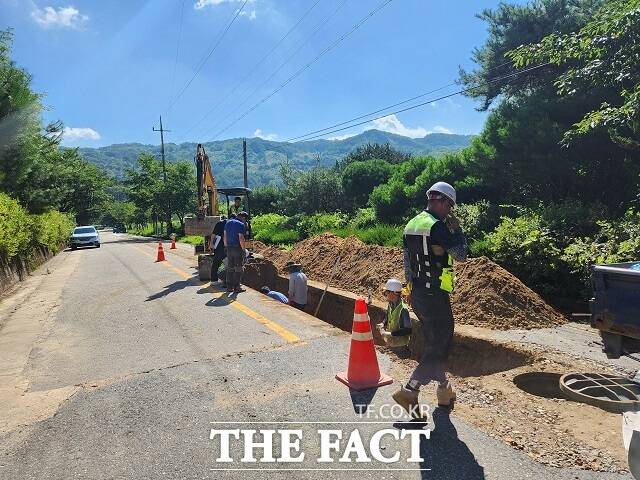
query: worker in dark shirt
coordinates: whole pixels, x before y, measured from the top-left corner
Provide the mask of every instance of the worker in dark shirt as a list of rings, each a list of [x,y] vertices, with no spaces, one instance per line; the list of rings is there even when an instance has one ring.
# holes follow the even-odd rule
[[[394,400],[410,412],[420,412],[416,408],[420,387],[434,380],[438,382],[437,395],[439,406],[452,408],[456,396],[445,372],[445,363],[452,345],[454,324],[449,295],[454,289],[455,279],[452,260],[465,261],[467,257],[467,247],[466,240],[457,219],[450,213],[456,203],[456,192],[452,186],[444,182],[437,182],[427,192],[427,210],[420,213],[409,222],[404,230],[403,243],[404,265],[406,281],[410,288],[409,302],[418,318],[424,339],[424,352],[419,363],[407,384],[393,394]]]
[[[214,282],[218,281],[218,272],[226,256],[223,238],[224,236],[224,228],[227,221],[223,216],[221,221],[217,222],[213,230],[210,240],[209,250],[213,252],[213,257],[211,273],[211,281]]]

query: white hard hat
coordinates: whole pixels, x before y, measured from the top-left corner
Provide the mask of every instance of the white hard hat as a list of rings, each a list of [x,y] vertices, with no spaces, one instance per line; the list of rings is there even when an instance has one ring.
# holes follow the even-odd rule
[[[403,288],[402,282],[400,280],[394,279],[393,278],[386,281],[385,288],[386,291],[397,292],[401,292]]]
[[[456,205],[456,192],[454,188],[449,184],[445,182],[437,182],[427,191],[427,195],[433,192],[436,192],[446,196]]]

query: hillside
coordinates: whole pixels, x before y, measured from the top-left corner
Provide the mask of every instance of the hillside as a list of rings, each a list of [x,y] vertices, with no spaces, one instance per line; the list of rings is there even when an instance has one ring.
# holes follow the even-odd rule
[[[345,155],[359,146],[369,143],[389,143],[392,147],[401,151],[416,154],[430,154],[435,155],[464,148],[470,143],[472,136],[436,133],[415,139],[376,130],[369,130],[358,135],[342,140],[318,140],[294,143],[271,141],[258,138],[247,138],[249,174],[249,181],[251,187],[277,182],[279,165],[288,158],[294,168],[302,170],[308,169],[316,164],[316,158],[320,156],[320,164],[324,166],[333,165]],[[127,144],[116,144],[99,148],[80,148],[79,152],[87,160],[102,167],[107,171],[119,178],[123,177],[126,169],[134,167],[139,153],[148,152],[159,155],[159,145],[148,145],[136,143]],[[218,184],[223,187],[240,185],[242,181],[242,139],[236,138],[220,141],[208,142],[204,144],[211,161]],[[193,158],[197,144],[188,142],[179,144],[169,143],[164,145],[167,161],[188,160]]]

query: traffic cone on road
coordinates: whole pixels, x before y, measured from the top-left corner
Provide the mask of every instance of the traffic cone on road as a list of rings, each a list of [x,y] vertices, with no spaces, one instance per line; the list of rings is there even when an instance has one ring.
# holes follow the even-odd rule
[[[176,249],[177,247],[176,248],[176,243],[175,238],[172,238],[171,240],[171,244],[170,249]]]
[[[363,390],[390,384],[394,381],[392,378],[380,372],[376,354],[372,332],[366,304],[363,298],[357,298],[355,305],[354,318],[352,330],[352,334],[347,371],[336,374],[337,379],[354,390]]]
[[[163,247],[162,242],[159,242],[158,244],[157,257],[156,262],[166,261]]]

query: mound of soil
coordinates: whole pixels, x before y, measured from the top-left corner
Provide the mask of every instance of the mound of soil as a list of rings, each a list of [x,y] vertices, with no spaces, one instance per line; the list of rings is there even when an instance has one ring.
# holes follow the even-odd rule
[[[566,320],[533,291],[523,284],[520,280],[498,265],[485,257],[479,257],[457,264],[455,268],[457,278],[456,289],[451,297],[454,316],[457,322],[496,329],[526,329],[548,327],[563,324]]]
[[[404,280],[402,250],[398,248],[368,245],[354,237],[343,239],[332,234],[327,233],[298,242],[291,251],[286,251],[254,241],[254,250],[272,262],[282,275],[287,273],[283,268],[287,261],[293,260],[299,262],[310,279],[324,283],[329,282],[331,286],[366,296],[370,293],[375,298],[383,300],[382,287],[388,278]],[[452,298],[453,311],[457,322],[496,329],[528,329],[554,326],[565,322],[564,318],[513,275],[485,257],[480,257],[456,265],[457,286]]]

